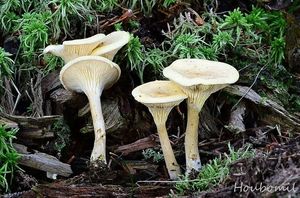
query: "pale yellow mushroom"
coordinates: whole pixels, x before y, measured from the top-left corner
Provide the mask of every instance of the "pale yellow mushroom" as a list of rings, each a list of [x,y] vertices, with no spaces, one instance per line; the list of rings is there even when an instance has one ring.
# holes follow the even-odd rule
[[[135,88],[132,92],[132,94],[137,101],[147,106],[152,115],[157,128],[160,141],[165,161],[169,176],[173,180],[178,178],[181,173],[180,168],[175,158],[169,139],[165,125],[169,114],[173,107],[174,107],[181,103],[187,97],[176,84],[170,81],[154,81],[146,83]]]
[[[79,39],[67,41],[64,41],[62,45],[50,45],[45,48],[43,52],[44,54],[47,53],[52,53],[53,55],[61,57],[65,62],[66,63],[78,57],[82,56],[91,55],[92,51],[100,45],[105,36],[104,34],[97,34],[93,36],[88,38],[83,39]]]
[[[116,31],[109,34],[102,40],[100,46],[93,50],[93,51],[91,55],[97,55],[102,56],[111,60],[113,60],[113,59],[115,55],[122,47],[128,43],[130,38],[130,34],[128,32],[122,31]]]
[[[84,56],[75,59],[67,63],[62,69],[60,73],[60,80],[64,87],[68,90],[78,92],[84,92],[87,97],[89,101],[93,123],[95,136],[94,145],[91,156],[91,161],[95,161],[99,159],[106,163],[106,137],[104,121],[102,113],[101,104],[100,98],[103,90],[111,87],[119,78],[121,74],[121,71],[118,65],[107,59],[103,57],[97,56]]]
[[[179,59],[174,62],[168,67],[163,70],[163,75],[179,85],[183,91],[188,97],[187,101],[188,115],[187,126],[185,136],[186,169],[188,175],[193,169],[197,171],[201,170],[201,164],[198,146],[198,135],[199,113],[208,97],[213,93],[225,87],[229,84],[235,83],[239,77],[238,71],[230,65],[225,63],[200,59]]]

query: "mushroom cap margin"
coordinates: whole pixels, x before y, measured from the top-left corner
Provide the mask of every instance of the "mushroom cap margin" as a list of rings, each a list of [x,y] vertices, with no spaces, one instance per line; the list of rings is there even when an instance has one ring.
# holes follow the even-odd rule
[[[103,39],[105,38],[105,34],[97,34],[90,37],[81,39],[70,40],[68,42],[68,40],[63,42],[64,47],[65,46],[80,45],[87,45],[91,44],[98,43],[100,44]]]
[[[143,84],[133,89],[132,94],[135,99],[136,100],[144,104],[164,104],[169,103],[180,102],[185,99],[187,98],[187,97],[178,86],[174,83],[170,81],[162,80],[156,80],[158,81],[154,81]]]
[[[59,78],[64,88],[71,91],[84,92],[82,82],[85,81],[85,82],[92,79],[95,80],[96,84],[100,84],[100,81],[104,82],[104,89],[110,88],[116,82],[117,82],[120,77],[121,73],[120,67],[115,63],[103,57],[97,56],[82,56],[70,61],[61,69]],[[108,76],[108,74],[112,74],[115,76]],[[93,83],[86,83],[87,85]]]
[[[121,48],[128,43],[130,39],[130,35],[128,32],[124,31],[116,31],[106,35],[106,37],[101,40],[101,42],[102,44],[97,47],[97,48],[93,50],[92,55],[101,55],[107,53],[111,51],[120,49]]]
[[[183,86],[192,86],[200,84],[204,85],[227,84],[231,84],[236,82],[239,78],[239,74],[237,70],[232,66],[228,64],[221,62],[207,60],[201,59],[179,59],[175,61],[169,66],[163,70],[163,75],[173,81]]]

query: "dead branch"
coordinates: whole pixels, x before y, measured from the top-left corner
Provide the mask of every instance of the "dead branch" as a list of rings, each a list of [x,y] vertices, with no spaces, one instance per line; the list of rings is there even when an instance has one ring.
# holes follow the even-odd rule
[[[35,117],[19,116],[11,115],[1,112],[0,113],[0,117],[2,117],[10,120],[17,123],[19,125],[23,127],[30,128],[30,127],[34,128],[38,128],[47,126],[52,124],[56,121],[62,118],[58,115],[39,117]]]
[[[121,146],[118,147],[115,151],[115,152],[119,152],[123,155],[125,156],[133,152],[139,151],[142,150],[153,147],[157,146],[154,136],[148,136],[148,137],[140,139],[130,144],[125,145]]]
[[[73,173],[69,164],[61,163],[58,159],[53,156],[49,155],[45,153],[39,152],[35,150],[29,152],[27,147],[23,145],[19,144],[13,143],[13,146],[20,155],[21,153],[21,157],[19,160],[19,164],[33,168],[39,170],[45,171],[51,173],[56,174],[67,177],[69,176]]]

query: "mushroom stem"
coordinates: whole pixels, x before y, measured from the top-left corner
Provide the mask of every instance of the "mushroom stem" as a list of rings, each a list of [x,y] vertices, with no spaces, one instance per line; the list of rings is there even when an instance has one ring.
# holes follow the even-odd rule
[[[178,164],[173,151],[168,135],[166,128],[166,123],[168,115],[172,108],[149,108],[150,111],[153,116],[157,129],[164,158],[170,179],[174,180],[178,179],[178,178],[181,173],[180,167]]]
[[[188,115],[187,126],[185,136],[185,145],[186,165],[186,173],[188,174],[194,169],[198,172],[201,168],[201,164],[198,146],[198,134],[199,116],[199,112],[197,108],[192,104],[188,104]]]
[[[186,163],[186,174],[190,174],[193,169],[197,171],[201,170],[201,163],[198,146],[198,136],[199,118],[199,114],[205,102],[209,97],[213,93],[227,86],[228,85],[208,85],[210,86],[204,85],[206,86],[195,86],[192,91],[189,89],[184,89],[184,91],[189,97],[187,101],[188,109],[188,115],[187,126],[185,136],[185,141]],[[199,94],[193,94],[193,92],[197,93]]]
[[[210,86],[200,87],[202,86],[195,86],[191,89],[183,89],[183,90],[189,97],[187,101],[187,113],[188,111],[187,120],[187,126],[185,134],[185,143],[186,169],[186,175],[190,174],[192,170],[199,171],[201,168],[201,163],[199,151],[198,146],[198,137],[199,117],[199,113],[201,110],[205,102],[210,95],[210,91],[204,91],[210,88]],[[194,94],[196,93],[202,93],[200,94]]]
[[[93,121],[94,133],[95,136],[93,149],[91,155],[91,161],[95,161],[99,159],[102,160],[106,165],[106,140],[105,125],[101,107],[101,101],[100,99],[101,93],[99,90],[99,92],[92,94],[87,94],[88,99],[89,101],[91,113]]]
[[[178,177],[181,173],[180,167],[177,162],[170,143],[166,128],[165,124],[159,124],[161,125],[157,125],[157,128],[159,136],[160,142],[164,157],[166,165],[170,179],[174,180],[178,179]]]

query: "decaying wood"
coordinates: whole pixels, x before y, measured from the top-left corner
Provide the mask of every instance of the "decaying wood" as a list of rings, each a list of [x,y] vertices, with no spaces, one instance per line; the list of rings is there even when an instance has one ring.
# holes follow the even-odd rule
[[[210,138],[215,135],[218,135],[219,131],[217,127],[216,119],[217,120],[214,116],[212,116],[207,105],[206,106],[205,104],[200,113],[200,117],[199,132],[200,130],[199,135],[201,139],[205,139]]]
[[[60,88],[56,90],[51,93],[50,96],[51,99],[56,102],[62,104],[71,100],[74,96],[74,94],[73,93],[62,88]]]
[[[3,117],[0,117],[0,125],[6,126],[8,128],[18,128],[18,124],[15,122]]]
[[[236,133],[240,133],[245,131],[246,130],[244,122],[244,118],[246,110],[246,107],[244,102],[240,102],[236,107],[231,113],[228,126],[226,128],[232,132]]]
[[[32,116],[36,117],[40,117],[44,116],[43,106],[43,102],[42,89],[41,83],[42,79],[42,74],[40,73],[38,73],[35,80],[35,84],[33,81],[33,79],[32,77],[30,82],[31,82],[32,106]]]
[[[151,135],[145,138],[140,139],[130,144],[120,146],[114,151],[116,152],[123,153],[121,154],[125,156],[127,155],[133,152],[134,152],[157,146],[157,144],[155,140],[155,137]]]
[[[49,92],[51,100],[60,105],[62,105],[65,103],[69,103],[73,107],[80,108],[86,97],[82,94],[77,94],[61,88],[61,84],[58,77],[59,76],[57,72],[53,72],[43,79],[43,89],[45,93]],[[105,121],[106,130],[108,133],[118,131],[123,128],[126,128],[128,124],[127,122],[123,117],[120,111],[118,103],[119,103],[118,98],[107,98],[103,97],[101,100],[102,110]],[[89,105],[85,99],[85,104],[86,104],[83,108],[79,110],[78,115],[80,117],[89,115]],[[93,127],[87,127],[82,131],[89,132],[93,132]]]
[[[62,117],[58,115],[39,117],[35,117],[19,116],[11,115],[1,112],[0,111],[0,116],[15,122],[20,126],[29,128],[32,127],[34,128],[39,127],[47,126],[52,124],[56,121],[62,118]]]
[[[50,138],[54,138],[54,132],[49,131],[45,129],[36,129],[30,128],[32,129],[28,128],[30,129],[26,129],[20,130],[17,134],[17,138],[26,139],[41,139]]]
[[[118,98],[108,98],[110,99],[103,98],[105,99],[101,99],[102,111],[105,123],[105,128],[107,133],[113,133],[122,129],[126,129],[128,124],[121,114],[118,103]],[[80,117],[87,116],[85,115],[90,115],[90,111],[89,104],[87,104],[87,105],[80,110],[79,109],[78,116]],[[91,127],[85,127],[84,131],[87,132],[93,132],[94,128],[93,130],[92,124]]]
[[[43,78],[41,83],[42,85],[42,91],[44,95],[50,94],[49,95],[51,96],[49,98],[54,102],[58,104],[63,104],[69,102],[76,104],[77,101],[81,99],[79,98],[84,98],[84,95],[82,94],[78,94],[74,92],[69,91],[63,88],[63,87],[59,79],[59,71],[55,71],[48,74],[48,75]]]
[[[19,164],[33,168],[39,170],[45,171],[51,173],[56,174],[67,177],[71,175],[73,173],[69,164],[63,163],[61,162],[56,158],[55,157],[45,153],[39,152],[35,150],[30,150],[30,152],[29,152],[27,147],[23,145],[19,144],[13,143],[13,146],[16,150],[21,156],[19,160]]]
[[[267,111],[267,115],[263,116],[262,117],[261,119],[266,122],[272,125],[276,124],[280,124],[281,126],[285,126],[289,128],[300,129],[300,119],[297,117],[291,114],[280,105],[273,101],[269,99],[265,99],[263,98],[253,90],[251,88],[244,86],[235,85],[233,86],[229,86],[224,89],[227,92],[231,94],[243,97],[251,101],[259,106],[265,107],[272,111]]]
[[[134,161],[130,160],[132,161],[126,161],[122,162],[123,166],[124,169],[130,174],[136,174],[138,170],[139,171],[145,171],[153,173],[155,173],[157,168],[158,168],[158,165],[147,163],[149,162],[143,161]]]
[[[129,187],[126,188],[118,185],[103,185],[99,184],[95,185],[62,185],[60,182],[55,184],[45,185],[39,185],[35,187],[30,191],[23,193],[19,196],[23,198],[42,197],[60,198],[71,197],[106,197],[104,198],[111,197],[119,198],[136,197],[150,198],[159,197],[167,197],[170,189],[169,187],[161,186],[140,186],[135,188]]]
[[[122,129],[127,128],[127,124],[128,124],[121,114],[118,103],[118,98],[104,98],[101,100],[103,116],[105,121],[105,126],[107,130],[108,133],[113,133]]]
[[[41,82],[42,92],[44,94],[45,94],[56,89],[60,86],[62,86],[60,81],[59,78],[59,70],[55,70],[57,71],[54,71],[50,73],[43,78]]]
[[[34,125],[35,124],[44,124],[40,121],[36,123],[33,122],[37,119],[31,117],[13,116],[5,114],[1,114],[3,115],[10,118],[10,119],[5,118],[0,116],[0,125],[3,125],[7,127],[7,128],[20,129],[19,125],[21,126],[21,130],[18,130],[17,137],[17,138],[24,139],[39,139],[50,138],[54,138],[54,132],[49,131],[46,126],[42,126]],[[44,117],[42,118],[37,118],[38,120],[40,119],[44,120],[44,119],[49,123],[53,122],[57,119],[54,116],[52,122],[49,117]],[[16,121],[11,121],[14,120]]]

